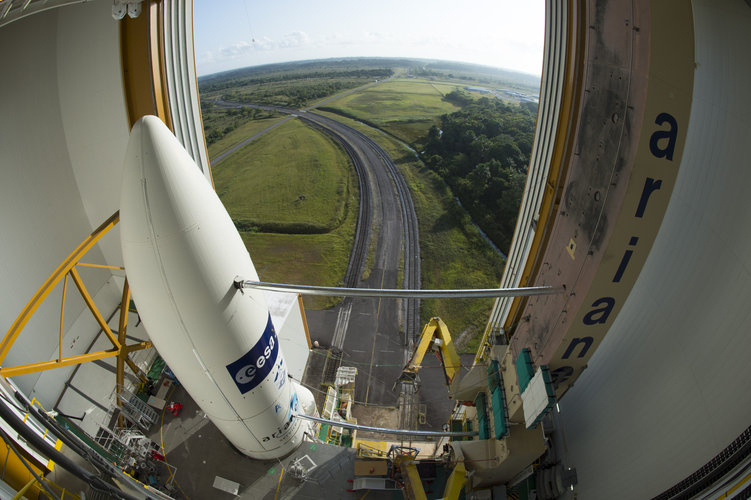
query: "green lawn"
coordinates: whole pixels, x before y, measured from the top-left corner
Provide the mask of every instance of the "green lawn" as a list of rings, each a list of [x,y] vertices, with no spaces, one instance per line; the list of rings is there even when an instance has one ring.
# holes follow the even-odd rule
[[[348,157],[329,137],[297,120],[291,120],[244,147],[212,169],[215,187],[230,215],[237,221],[253,221],[258,229],[240,232],[262,281],[341,287],[352,247],[359,203],[356,177]],[[303,301],[307,309],[322,309],[335,305],[339,298],[306,296]],[[237,143],[255,133],[246,128],[243,135],[236,138]],[[300,230],[310,232],[311,228],[320,229],[319,234],[298,234]],[[244,132],[241,126],[227,137]],[[285,231],[269,232],[269,228]]]
[[[460,110],[457,106],[443,100],[443,95],[461,86],[416,79],[393,79],[327,103],[326,108],[346,116],[372,124],[411,144],[426,135],[429,128],[436,123],[440,115]]]
[[[247,230],[253,228],[266,232],[297,233],[324,233],[335,229],[343,223],[349,209],[349,194],[354,188],[349,173],[351,169],[348,157],[329,137],[294,118],[228,157],[212,170],[215,188],[239,228]]]
[[[210,158],[213,158],[234,146],[244,140],[269,127],[283,118],[283,116],[247,121],[220,139],[208,146],[208,153]]]
[[[285,234],[240,232],[261,280],[270,282],[326,286],[343,286],[343,281],[353,243],[357,213],[356,209],[350,211],[344,223],[334,231],[324,234]],[[325,309],[338,303],[340,299],[335,297],[305,295],[304,304],[307,309]],[[357,206],[358,200],[355,192],[350,199],[352,206]]]

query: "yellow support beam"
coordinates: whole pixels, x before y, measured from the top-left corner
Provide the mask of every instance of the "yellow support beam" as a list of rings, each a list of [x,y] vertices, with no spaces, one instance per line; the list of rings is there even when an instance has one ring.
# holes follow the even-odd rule
[[[459,496],[463,490],[466,479],[467,472],[463,462],[459,462],[454,468],[445,485],[443,497],[446,500],[458,500]]]
[[[395,465],[401,469],[404,486],[403,493],[406,500],[428,500],[417,469],[417,463],[414,458],[408,455],[399,456],[395,461]]]
[[[75,356],[63,359],[59,361],[55,360],[34,363],[12,367],[8,367],[0,368],[0,376],[10,377],[58,368],[106,358],[118,355],[119,350],[111,349],[112,350],[94,352]]]
[[[64,322],[65,302],[67,290],[68,274],[66,274],[64,280],[63,285],[61,307],[59,329],[58,356],[58,360],[61,360],[63,356],[62,353],[63,338],[64,332]]]
[[[17,491],[16,495],[12,496],[12,500],[24,499],[26,494],[37,482],[36,478],[32,477],[21,489]]]
[[[130,293],[128,282],[126,278],[123,289],[120,307],[120,315],[118,325],[118,342],[123,346],[125,342],[127,322],[128,308]],[[124,365],[127,358],[127,353],[121,350],[117,357],[116,368],[116,387],[117,395],[119,396],[124,385]],[[123,406],[120,397],[116,398],[118,406]]]
[[[135,351],[150,348],[154,345],[149,341],[145,341],[134,344],[128,345],[122,347],[122,349],[128,354]]]
[[[99,351],[65,358],[59,361],[55,360],[34,363],[9,367],[0,368],[0,376],[9,377],[17,376],[42,371],[64,367],[116,356],[122,351],[131,352],[152,347],[151,342],[142,342],[128,346],[124,346],[120,349],[112,349],[103,351]]]
[[[122,346],[99,311],[94,302],[93,299],[84,285],[78,272],[74,266],[70,271],[71,276],[82,297],[92,313],[100,327],[112,343],[115,348],[118,349]]]
[[[116,270],[122,270],[126,269],[122,266],[116,266],[104,265],[79,262],[76,265],[80,267],[87,267],[103,269]]]
[[[108,219],[85,239],[59,266],[45,282],[30,300],[16,319],[0,344],[0,364],[1,366],[16,339],[37,309],[54,288],[70,271],[80,259],[86,253],[115,225],[119,222],[119,210]]]

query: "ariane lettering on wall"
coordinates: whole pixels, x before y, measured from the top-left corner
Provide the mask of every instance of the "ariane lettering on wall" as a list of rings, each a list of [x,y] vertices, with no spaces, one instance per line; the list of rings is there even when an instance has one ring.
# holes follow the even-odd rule
[[[662,112],[656,116],[654,123],[661,127],[652,133],[649,140],[649,151],[655,158],[673,162],[678,132],[678,122],[670,113]],[[609,296],[601,296],[586,307],[590,308],[582,318],[583,326],[593,326],[607,323],[616,305],[616,298]],[[663,179],[646,177],[638,203],[633,213],[634,218],[643,220],[650,217],[649,203],[655,193],[659,191],[663,184]],[[582,336],[571,339],[561,355],[561,360],[585,358],[595,342],[594,336]],[[639,251],[639,236],[633,234],[628,240],[616,270],[611,280],[612,283],[620,283],[628,269],[631,259],[635,252]],[[561,366],[551,372],[551,378],[557,386],[575,374],[572,366]]]

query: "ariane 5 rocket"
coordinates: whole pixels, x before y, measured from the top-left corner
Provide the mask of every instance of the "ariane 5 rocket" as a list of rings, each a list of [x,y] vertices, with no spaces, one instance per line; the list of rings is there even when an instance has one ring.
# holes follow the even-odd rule
[[[289,454],[301,443],[308,424],[293,416],[301,410],[298,395],[309,401],[313,397],[307,390],[289,380],[283,354],[262,291],[236,289],[233,282],[238,278],[258,280],[258,276],[244,244],[232,221],[212,187],[180,143],[158,117],[145,116],[133,126],[127,148],[123,174],[120,214],[121,244],[127,277],[141,318],[153,344],[193,399],[235,447],[252,458],[271,459]]]

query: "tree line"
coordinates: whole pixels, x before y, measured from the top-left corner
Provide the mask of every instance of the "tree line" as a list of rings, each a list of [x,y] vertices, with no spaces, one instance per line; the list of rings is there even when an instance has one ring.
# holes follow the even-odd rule
[[[228,88],[232,88],[298,80],[320,78],[326,79],[347,78],[383,79],[392,76],[394,72],[389,68],[385,68],[367,69],[361,68],[359,69],[323,71],[314,71],[294,73],[286,73],[255,77],[233,78],[230,77],[216,81],[203,82],[199,82],[199,88],[200,92],[209,92],[223,90]]]
[[[266,104],[289,107],[302,107],[315,100],[324,98],[339,92],[362,85],[362,81],[342,80],[334,80],[315,83],[302,83],[294,86],[280,87],[267,87],[254,90],[250,93],[236,92],[225,94],[222,98],[227,101],[241,102],[255,104]]]
[[[459,111],[441,116],[440,126],[430,127],[422,154],[424,163],[444,179],[473,219],[497,246],[506,253],[509,249],[526,180],[527,170],[534,137],[537,108],[536,103],[524,103],[512,106],[495,99],[482,98],[475,100],[464,91],[458,89],[444,96],[446,100],[462,107]]]
[[[204,135],[208,146],[219,140],[243,124],[249,121],[262,119],[277,116],[275,112],[257,109],[247,108],[217,108],[210,102],[205,101],[201,103],[202,109],[204,129]]]

